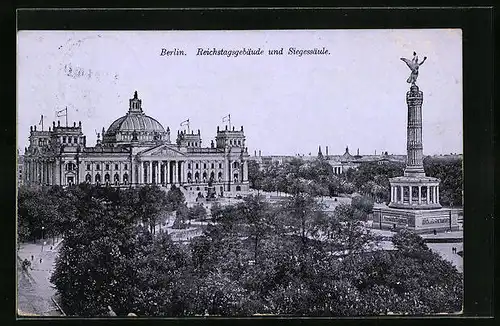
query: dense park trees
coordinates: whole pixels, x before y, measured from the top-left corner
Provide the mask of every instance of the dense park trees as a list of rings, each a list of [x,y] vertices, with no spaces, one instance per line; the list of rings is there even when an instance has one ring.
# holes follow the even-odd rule
[[[70,315],[89,316],[107,315],[109,305],[119,316],[132,312],[144,316],[182,316],[207,315],[240,316],[258,314],[276,314],[322,316],[345,316],[402,313],[420,314],[438,312],[453,312],[461,309],[462,275],[451,265],[429,250],[418,235],[406,232],[394,236],[395,251],[373,250],[377,240],[362,224],[374,204],[370,199],[360,197],[351,204],[339,204],[332,213],[324,213],[320,203],[308,190],[306,181],[298,179],[290,187],[293,194],[278,204],[271,204],[259,196],[247,196],[240,202],[226,207],[214,202],[211,210],[212,220],[203,234],[184,244],[173,242],[167,233],[154,233],[150,223],[175,206],[184,220],[203,220],[207,213],[202,206],[186,207],[184,202],[171,202],[171,198],[183,199],[171,190],[168,194],[155,187],[122,190],[84,185],[65,189],[24,189],[19,203],[28,236],[38,236],[38,226],[52,219],[58,221],[55,227],[64,237],[52,279],[60,295],[65,311]],[[41,210],[40,203],[49,207],[48,211]],[[40,214],[42,221],[29,214]]]
[[[424,167],[427,175],[441,179],[440,190],[440,201],[442,205],[449,206],[462,206],[463,184],[463,163],[461,158],[446,158],[438,157],[436,158],[428,157],[424,159]]]
[[[322,159],[306,163],[298,159],[281,166],[273,165],[262,171],[254,166],[253,186],[261,189],[289,193],[279,203],[271,204],[261,196],[248,196],[236,204],[223,206],[214,201],[210,211],[211,219],[203,234],[186,243],[173,242],[169,234],[162,232],[155,234],[155,226],[167,211],[176,213],[175,227],[184,228],[189,221],[205,220],[209,214],[201,204],[187,208],[182,192],[176,187],[167,192],[155,187],[120,189],[82,185],[65,188],[20,188],[18,200],[18,230],[20,241],[61,234],[64,238],[51,280],[59,292],[66,314],[82,316],[106,316],[110,306],[119,316],[132,312],[142,316],[184,316],[205,315],[244,316],[258,314],[273,314],[319,316],[348,316],[396,313],[422,314],[460,311],[463,292],[463,278],[456,268],[428,249],[421,237],[405,230],[393,237],[394,250],[377,250],[378,238],[363,226],[376,200],[385,200],[378,187],[387,187],[389,178],[402,173],[402,167],[395,165],[364,165],[341,176],[334,175],[328,162]],[[318,197],[356,191],[363,195],[354,195],[350,204],[339,203],[331,213],[325,212]],[[443,173],[458,166],[450,164],[426,162],[428,173]]]
[[[82,217],[91,218],[91,214],[98,214],[90,210],[93,203],[97,201],[109,208],[108,212],[117,216],[123,216],[134,222],[141,222],[146,225],[154,232],[154,226],[165,213],[176,209],[185,202],[184,196],[179,189],[173,188],[166,193],[158,187],[147,186],[136,189],[129,189],[119,190],[109,187],[96,187],[84,184],[63,189],[59,186],[47,187],[20,187],[18,191],[18,236],[20,241],[25,241],[51,237],[64,234],[72,230],[82,222]]]
[[[371,197],[375,202],[390,202],[390,178],[403,175],[405,163],[391,162],[385,162],[381,164],[374,162],[361,163],[356,169],[349,169],[341,175],[335,175],[331,166],[324,157],[320,157],[310,161],[305,161],[299,158],[295,158],[280,165],[276,163],[260,170],[258,163],[251,161],[249,165],[249,177],[250,185],[253,189],[271,192],[278,192],[292,193],[297,186],[297,181],[301,181],[305,190],[315,196],[337,196],[341,194],[351,194],[355,192]],[[427,175],[441,179],[440,190],[441,203],[446,206],[460,206],[462,202],[462,160],[455,158],[425,157],[424,166]]]

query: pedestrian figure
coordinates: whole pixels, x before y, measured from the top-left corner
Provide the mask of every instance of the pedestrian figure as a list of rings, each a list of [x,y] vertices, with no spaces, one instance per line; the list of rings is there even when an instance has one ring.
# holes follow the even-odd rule
[[[42,263],[42,258],[40,258],[40,263]]]
[[[34,260],[34,256],[32,254],[31,256],[31,260]]]
[[[437,234],[437,233],[435,229],[433,231],[434,236],[435,235]]]
[[[52,247],[51,245],[50,250],[53,250],[53,246]]]

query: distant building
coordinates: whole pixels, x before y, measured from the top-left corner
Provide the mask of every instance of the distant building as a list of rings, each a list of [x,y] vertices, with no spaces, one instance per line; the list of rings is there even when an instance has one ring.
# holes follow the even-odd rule
[[[319,156],[307,156],[303,155],[289,156],[257,156],[249,157],[249,160],[253,160],[257,162],[261,165],[261,168],[265,168],[273,164],[282,164],[298,158],[307,161],[316,159],[320,156],[328,162],[332,166],[334,174],[341,174],[350,169],[356,169],[363,163],[375,162],[379,164],[383,164],[389,162],[393,162],[404,163],[406,160],[406,155],[397,155],[389,154],[386,152],[379,155],[359,155],[359,149],[357,155],[351,155],[347,146],[343,155],[328,155],[328,146],[325,154],[321,153],[321,148],[318,152]]]
[[[156,184],[168,187],[172,185],[180,186],[188,191],[204,191],[210,180],[219,195],[229,192],[248,191],[248,156],[243,126],[239,130],[217,127],[215,140],[210,147],[202,147],[201,132],[178,131],[176,142],[172,144],[170,138],[170,127],[165,128],[155,119],[146,115],[143,111],[141,101],[135,91],[134,97],[130,100],[128,112],[113,122],[107,130],[102,129],[102,142],[98,133],[96,146],[87,146],[80,122],[71,126],[61,126],[59,121],[46,131],[37,131],[35,126],[30,128],[29,147],[25,149],[23,182],[29,185],[67,185],[83,183],[121,187]]]

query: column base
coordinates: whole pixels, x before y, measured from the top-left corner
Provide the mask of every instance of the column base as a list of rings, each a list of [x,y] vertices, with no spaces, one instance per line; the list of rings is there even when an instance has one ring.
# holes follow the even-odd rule
[[[415,210],[421,210],[438,209],[442,208],[441,204],[437,203],[420,203],[422,204],[415,203],[413,204],[396,202],[392,202],[387,206],[390,208],[402,209]]]

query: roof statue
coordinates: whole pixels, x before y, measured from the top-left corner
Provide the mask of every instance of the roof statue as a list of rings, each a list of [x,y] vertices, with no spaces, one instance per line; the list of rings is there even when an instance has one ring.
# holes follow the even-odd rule
[[[410,84],[414,85],[418,77],[419,67],[424,63],[427,58],[428,57],[424,57],[424,58],[419,64],[418,61],[418,57],[416,53],[417,52],[413,52],[413,59],[411,60],[405,58],[401,58],[401,60],[405,62],[410,69],[411,70],[411,74],[407,80],[407,83],[412,83]]]

